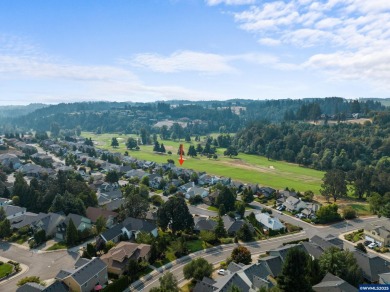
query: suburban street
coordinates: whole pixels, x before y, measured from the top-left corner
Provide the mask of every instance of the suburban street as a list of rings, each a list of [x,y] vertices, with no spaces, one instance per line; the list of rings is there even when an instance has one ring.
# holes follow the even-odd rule
[[[364,218],[358,218],[353,220],[343,221],[327,226],[315,225],[307,223],[299,219],[283,214],[279,214],[277,211],[273,210],[273,216],[278,218],[284,221],[304,228],[302,232],[252,243],[246,244],[241,244],[248,248],[253,255],[261,254],[270,249],[278,247],[283,244],[282,243],[306,238],[310,238],[316,235],[324,237],[330,234],[337,236],[343,233],[354,230],[364,228],[365,223],[373,223],[380,224],[380,222],[389,221],[390,219],[386,218],[379,218],[375,216]],[[207,259],[210,263],[217,264],[224,260],[230,255],[236,244],[230,244],[232,245],[221,246],[213,249],[209,252],[189,255],[193,259],[201,257]],[[145,280],[134,287],[138,291],[149,291],[151,288],[159,286],[158,280],[161,275],[161,273],[152,272],[144,278]],[[173,273],[177,278],[180,286],[184,283],[183,269],[186,263],[188,263],[189,259],[184,262],[175,262],[168,266],[168,268],[161,272],[169,271]],[[190,206],[190,212],[194,214],[204,215],[208,215],[209,212],[215,216],[216,212],[206,210],[194,206]],[[260,208],[267,207],[263,205],[255,202],[250,205],[254,205]]]
[[[28,276],[38,276],[43,280],[53,279],[61,269],[74,269],[74,264],[78,257],[78,254],[70,251],[58,251],[39,253],[17,247],[6,242],[0,241],[0,255],[11,260],[24,264],[29,268],[27,272],[20,274],[16,277],[8,281],[0,283],[0,291],[7,292],[15,291],[17,287],[16,284],[21,278]]]

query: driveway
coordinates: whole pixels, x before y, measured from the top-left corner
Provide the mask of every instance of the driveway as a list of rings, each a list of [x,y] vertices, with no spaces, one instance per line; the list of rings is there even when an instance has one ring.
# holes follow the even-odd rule
[[[22,274],[5,283],[0,283],[0,291],[7,292],[15,291],[17,287],[16,284],[21,278],[28,276],[38,276],[43,280],[47,280],[55,277],[59,270],[64,269],[73,269],[78,256],[76,253],[67,251],[57,251],[42,253],[38,253],[16,247],[5,242],[0,241],[0,254],[4,257],[23,264],[30,268],[27,272]]]

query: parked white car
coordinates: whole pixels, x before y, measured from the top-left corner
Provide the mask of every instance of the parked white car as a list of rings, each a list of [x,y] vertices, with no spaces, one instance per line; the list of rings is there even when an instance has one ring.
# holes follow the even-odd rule
[[[218,274],[221,275],[225,275],[225,270],[224,269],[220,269],[219,271],[218,269]]]
[[[371,243],[368,245],[368,248],[373,249],[379,245],[375,242]]]

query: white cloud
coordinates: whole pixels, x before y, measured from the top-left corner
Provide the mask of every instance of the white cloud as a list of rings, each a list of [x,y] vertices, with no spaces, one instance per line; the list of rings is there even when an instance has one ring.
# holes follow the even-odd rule
[[[234,12],[234,18],[240,28],[254,34],[259,37],[259,43],[265,45],[282,46],[293,49],[312,48],[301,53],[301,57],[310,52],[302,67],[326,71],[338,78],[372,81],[377,84],[381,83],[386,86],[390,83],[390,66],[386,65],[390,63],[390,54],[387,49],[390,45],[390,0],[328,0],[320,1],[302,0],[282,1],[266,1],[258,5],[254,5],[240,12]],[[317,54],[316,50],[329,53]],[[278,66],[283,68],[281,60]]]
[[[187,71],[191,71],[211,74],[235,72],[235,69],[228,64],[226,58],[217,54],[188,51],[178,51],[166,57],[156,54],[137,54],[131,61],[131,63],[136,66],[144,67],[157,72],[171,73]]]
[[[262,45],[272,46],[276,46],[281,44],[281,40],[272,38],[270,38],[266,37],[268,38],[263,38],[259,39],[259,43],[264,44]]]
[[[205,0],[206,4],[210,6],[213,6],[221,4],[230,5],[246,5],[253,4],[257,1],[255,0]]]

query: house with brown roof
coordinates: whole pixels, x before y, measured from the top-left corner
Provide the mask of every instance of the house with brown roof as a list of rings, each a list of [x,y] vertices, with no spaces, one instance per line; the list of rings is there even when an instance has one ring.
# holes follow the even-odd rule
[[[115,223],[116,225],[116,218],[118,217],[118,213],[100,208],[92,207],[88,207],[86,210],[86,217],[91,220],[91,222],[95,224],[97,220],[99,217],[103,217],[106,221],[106,226],[107,228],[111,228]]]
[[[120,242],[117,246],[109,250],[107,254],[102,255],[100,259],[107,265],[108,272],[113,274],[122,275],[126,270],[128,266],[128,262],[131,260],[134,260],[138,262],[142,260],[148,261],[150,257],[151,246],[146,244],[139,244],[127,242]]]

